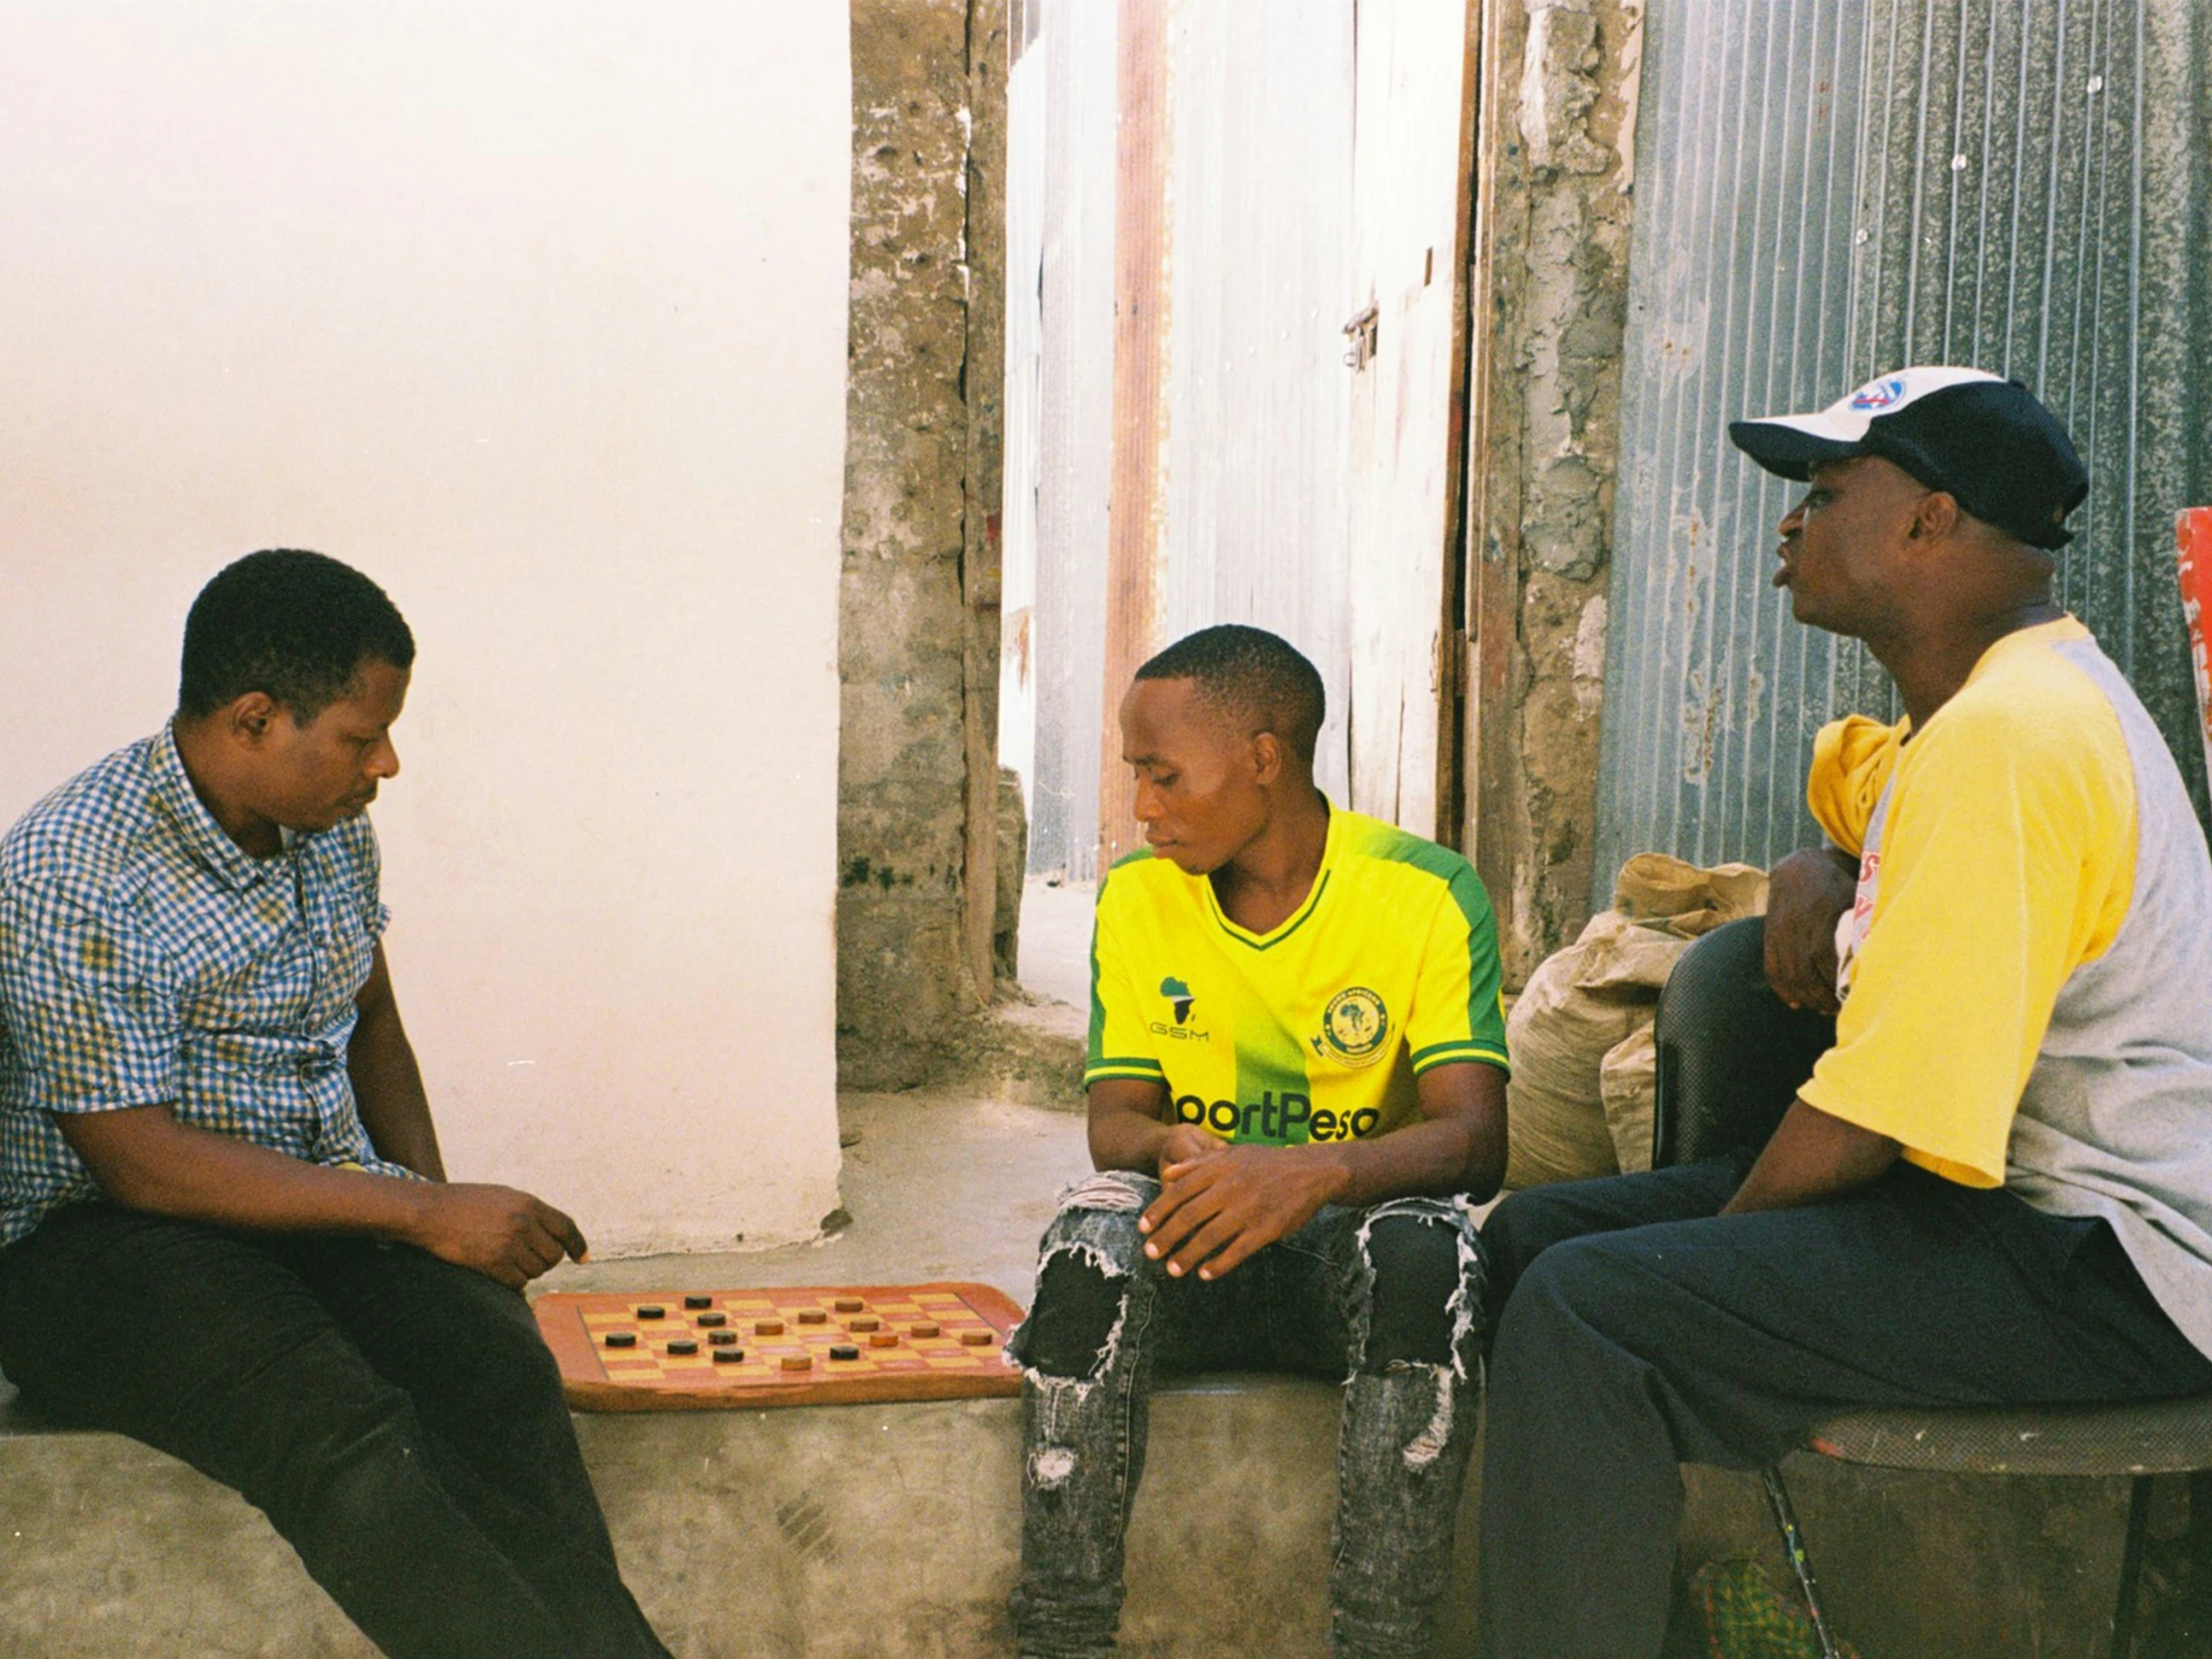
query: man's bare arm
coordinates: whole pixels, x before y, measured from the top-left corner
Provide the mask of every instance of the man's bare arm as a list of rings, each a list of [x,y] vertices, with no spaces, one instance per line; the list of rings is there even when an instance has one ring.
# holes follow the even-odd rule
[[[1826,1202],[1872,1183],[1891,1168],[1902,1150],[1899,1142],[1839,1119],[1800,1099],[1795,1101],[1735,1196],[1724,1208],[1723,1214],[1808,1206]]]
[[[1480,1061],[1435,1066],[1416,1082],[1422,1120],[1372,1139],[1278,1147],[1247,1145],[1230,1147],[1193,1161],[1162,1166],[1166,1189],[1146,1214],[1147,1254],[1165,1261],[1171,1276],[1196,1270],[1202,1278],[1220,1278],[1262,1248],[1303,1227],[1326,1203],[1363,1206],[1395,1197],[1469,1192],[1482,1199],[1494,1194],[1505,1164],[1506,1073]]]
[[[369,977],[356,997],[357,1020],[348,1046],[347,1065],[358,1112],[377,1155],[429,1179],[443,1182],[445,1173],[419,1068],[402,1024],[383,947],[375,946]]]
[[[1087,1090],[1088,1114],[1088,1146],[1096,1170],[1122,1170],[1152,1175],[1160,1169],[1163,1150],[1172,1142],[1181,1148],[1196,1131],[1167,1121],[1168,1094],[1164,1084],[1153,1079],[1109,1078],[1092,1083]]]
[[[165,1104],[110,1111],[53,1114],[65,1137],[108,1197],[129,1208],[248,1231],[354,1235],[407,1244],[518,1289],[568,1255],[581,1261],[587,1245],[571,1219],[528,1194],[498,1186],[432,1183],[316,1165],[265,1147],[179,1122]]]

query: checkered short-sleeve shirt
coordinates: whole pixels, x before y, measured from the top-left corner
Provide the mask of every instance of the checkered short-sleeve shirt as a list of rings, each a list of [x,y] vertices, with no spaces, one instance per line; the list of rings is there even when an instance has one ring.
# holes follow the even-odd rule
[[[168,729],[101,762],[36,805],[0,842],[0,1245],[25,1236],[56,1206],[97,1197],[97,1187],[51,1115],[168,1103],[179,1120],[325,1165],[351,1164],[398,1177],[410,1172],[376,1157],[357,1112],[345,1063],[355,1007],[387,914],[378,897],[378,848],[365,817],[288,838],[279,855],[257,859],[229,838],[196,796]]]

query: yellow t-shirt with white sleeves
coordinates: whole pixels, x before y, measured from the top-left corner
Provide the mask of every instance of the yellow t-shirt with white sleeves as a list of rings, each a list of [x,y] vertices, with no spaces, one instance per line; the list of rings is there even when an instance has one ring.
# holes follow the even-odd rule
[[[1987,650],[1958,692],[1918,733],[1853,716],[1819,735],[1808,790],[1809,805],[1835,843],[1862,857],[1857,899],[1840,937],[1838,1040],[1801,1094],[1820,1110],[1900,1141],[1908,1160],[1970,1187],[2002,1185],[2012,1122],[2063,984],[2111,945],[2127,915],[2134,882],[2136,839],[2134,768],[2118,715],[2104,689],[2057,646],[2091,639],[2071,618],[2011,633]]]
[[[1201,1125],[1224,1140],[1280,1145],[1369,1138],[1417,1118],[1414,1078],[1436,1065],[1469,1061],[1507,1067],[1495,924],[1481,883],[1461,855],[1370,817],[1333,808],[1322,863],[1305,902],[1271,933],[1254,934],[1224,915],[1211,882],[1145,850],[1117,861],[1099,887],[1092,954],[1093,987],[1086,1084],[1110,1078],[1156,1079],[1166,1084],[1176,1121]]]

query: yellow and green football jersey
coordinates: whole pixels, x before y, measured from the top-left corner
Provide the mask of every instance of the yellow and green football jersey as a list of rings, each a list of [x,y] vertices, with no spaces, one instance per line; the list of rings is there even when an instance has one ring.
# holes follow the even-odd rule
[[[1445,848],[1366,816],[1333,809],[1321,867],[1304,904],[1272,933],[1255,935],[1224,915],[1210,880],[1144,850],[1114,863],[1098,894],[1092,957],[1093,990],[1085,1084],[1111,1078],[1162,1079],[1178,1120],[1202,1125],[1225,1140],[1279,1145],[1367,1138],[1417,1118],[1414,1077],[1436,1065],[1468,1061],[1507,1066],[1495,927],[1486,895],[1466,859]]]

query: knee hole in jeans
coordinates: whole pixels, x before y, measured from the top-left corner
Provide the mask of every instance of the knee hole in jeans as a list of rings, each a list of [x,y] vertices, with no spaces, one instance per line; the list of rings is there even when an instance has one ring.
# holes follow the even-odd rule
[[[1109,1276],[1100,1266],[1074,1251],[1064,1250],[1049,1256],[1040,1274],[1036,1306],[1022,1334],[1022,1355],[1035,1370],[1051,1377],[1088,1378],[1105,1364],[1114,1329],[1121,1315],[1126,1278]]]
[[[1442,1221],[1389,1215],[1376,1220],[1368,1231],[1366,1254],[1373,1277],[1369,1336],[1363,1370],[1378,1375],[1393,1364],[1409,1363],[1442,1366],[1452,1364],[1454,1316],[1449,1306],[1460,1285],[1459,1240],[1456,1232]]]

